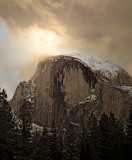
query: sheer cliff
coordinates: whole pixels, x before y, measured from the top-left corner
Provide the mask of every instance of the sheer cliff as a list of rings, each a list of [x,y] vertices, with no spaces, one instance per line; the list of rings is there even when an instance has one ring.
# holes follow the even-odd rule
[[[21,82],[17,88],[13,98],[11,101],[12,110],[17,116],[19,113],[20,106],[19,104],[22,99],[25,99],[31,103],[32,108],[33,122],[37,124],[42,125],[49,126],[52,122],[54,120],[57,126],[61,127],[70,121],[74,124],[81,124],[83,120],[93,111],[99,118],[102,112],[110,113],[108,112],[112,111],[115,113],[115,117],[119,118],[124,121],[126,120],[131,103],[132,95],[132,78],[122,69],[106,61],[104,61],[98,58],[89,57],[73,56],[57,56],[42,61],[38,64],[36,72],[32,78],[27,82]]]

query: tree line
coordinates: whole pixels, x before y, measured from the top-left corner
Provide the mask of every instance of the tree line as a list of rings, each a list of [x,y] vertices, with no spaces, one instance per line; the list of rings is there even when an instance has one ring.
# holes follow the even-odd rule
[[[127,121],[126,127],[117,119],[115,118],[114,113],[110,112],[110,114],[102,113],[101,117],[99,121],[93,113],[85,120],[82,126],[74,126],[73,123],[69,123],[67,128],[62,131],[58,130],[55,125],[54,120],[50,128],[43,127],[43,132],[33,132],[31,122],[31,106],[29,102],[25,100],[21,103],[19,116],[17,120],[11,111],[11,108],[7,99],[7,95],[5,90],[0,91],[0,159],[5,160],[107,160],[128,160],[132,159],[132,105],[129,113],[129,117]]]

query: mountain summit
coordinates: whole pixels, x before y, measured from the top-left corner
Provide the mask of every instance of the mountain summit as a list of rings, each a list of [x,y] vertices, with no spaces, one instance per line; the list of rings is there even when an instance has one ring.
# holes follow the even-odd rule
[[[120,119],[125,122],[131,105],[132,91],[132,77],[129,76],[127,72],[117,66],[110,63],[99,58],[95,58],[88,56],[73,55],[69,56],[58,56],[47,59],[42,61],[38,64],[36,72],[32,78],[27,82],[21,82],[17,88],[13,98],[11,101],[11,105],[14,113],[18,116],[20,109],[18,105],[22,99],[25,99],[31,103],[32,108],[33,122],[39,125],[50,126],[53,120],[56,122],[57,127],[61,128],[65,126],[69,122],[75,125],[81,125],[83,121],[90,113],[94,113],[99,118],[102,112],[106,112],[107,114],[112,111],[115,115],[115,117]]]

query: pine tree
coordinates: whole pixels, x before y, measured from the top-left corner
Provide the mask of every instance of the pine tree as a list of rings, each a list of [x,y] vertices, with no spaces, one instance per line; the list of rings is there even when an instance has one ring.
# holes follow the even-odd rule
[[[40,138],[39,142],[38,143],[39,145],[38,150],[37,154],[38,153],[39,160],[61,160],[62,158],[62,149],[60,135],[56,127],[55,128],[55,124],[53,121],[51,128],[48,128],[44,127],[42,135]]]
[[[96,116],[92,113],[88,119],[87,122],[86,126],[87,130],[87,138],[89,143],[89,147],[91,155],[91,159],[96,160],[98,159],[98,144],[99,146],[98,142],[99,144],[98,139],[98,125]]]
[[[132,144],[132,105],[131,103],[131,107],[129,111],[129,117],[127,123],[127,136],[129,140],[129,143]]]
[[[119,159],[121,160],[122,158],[122,149],[124,141],[124,132],[122,123],[114,117],[114,113],[110,112],[109,121],[109,125],[110,135],[109,139],[110,143],[110,159],[112,160]]]
[[[109,123],[109,119],[107,114],[103,113],[99,122],[99,154],[100,154],[99,156],[100,160],[106,160],[106,159],[110,160],[110,138],[109,140],[110,136]]]
[[[20,144],[19,145],[20,155],[19,159],[25,160],[27,159],[29,160],[31,156],[31,146],[32,148],[31,141],[31,128],[32,130],[31,121],[31,105],[29,101],[25,100],[22,103],[21,107],[20,105],[20,112],[19,119],[20,117],[19,133],[20,136],[19,137]]]
[[[124,134],[123,127],[119,121],[120,120],[115,119],[114,115],[111,111],[109,117],[107,114],[103,113],[101,118],[99,122],[99,143],[100,159],[102,160],[106,159],[113,160],[119,159],[121,160],[123,158],[122,153],[122,149],[124,137]]]
[[[49,146],[50,152],[50,158],[53,160],[61,160],[62,158],[62,144],[61,146],[62,142],[61,144],[61,138],[59,133],[55,125],[55,124],[54,120],[52,123],[52,127],[51,128],[49,140],[50,140],[49,144],[51,145]]]
[[[14,151],[15,137],[15,124],[13,120],[13,117],[11,112],[11,108],[8,101],[7,100],[7,95],[5,91],[5,90],[1,91],[0,92],[0,156],[1,158],[7,160],[5,159],[10,159],[14,157],[13,155]]]
[[[126,153],[125,154],[126,160],[128,160],[132,159],[132,105],[131,103],[131,107],[129,111],[129,115],[127,123],[127,129],[126,127],[127,135],[126,140],[125,151]]]
[[[96,116],[92,113],[87,119],[88,120],[85,120],[81,135],[81,159],[84,160],[82,159],[97,160],[98,158],[98,124]]]
[[[31,151],[32,155],[32,160],[43,160],[45,156],[45,160],[47,157],[45,153],[47,153],[47,149],[46,151],[45,146],[47,147],[48,143],[47,144],[45,140],[47,140],[48,136],[45,136],[45,132],[44,134],[45,131],[42,132],[42,133],[38,131],[37,131],[33,133],[32,136],[32,153]]]
[[[83,127],[80,134],[80,160],[91,160],[91,157],[90,146],[87,134],[88,133],[87,128],[88,127],[84,126]]]
[[[38,160],[45,160],[50,159],[50,139],[49,130],[45,127],[44,126],[42,134],[38,142],[37,144],[36,142],[36,148],[38,148],[37,152],[36,153],[36,154],[38,158],[35,159]]]
[[[65,139],[64,140],[64,159],[69,160],[76,160],[80,159],[80,143],[79,136],[77,132],[78,131],[75,131],[73,126],[71,125],[73,124],[69,124],[69,126],[67,130]]]

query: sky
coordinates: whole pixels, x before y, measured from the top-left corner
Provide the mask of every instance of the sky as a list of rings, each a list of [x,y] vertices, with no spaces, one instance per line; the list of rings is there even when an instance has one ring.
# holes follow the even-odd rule
[[[59,53],[79,52],[82,54],[86,54],[102,58],[123,68],[132,76],[132,0],[11,0],[0,0],[0,87],[6,89],[9,99],[11,99],[17,86],[21,81],[28,80],[33,74],[39,61],[49,55],[55,55]]]

